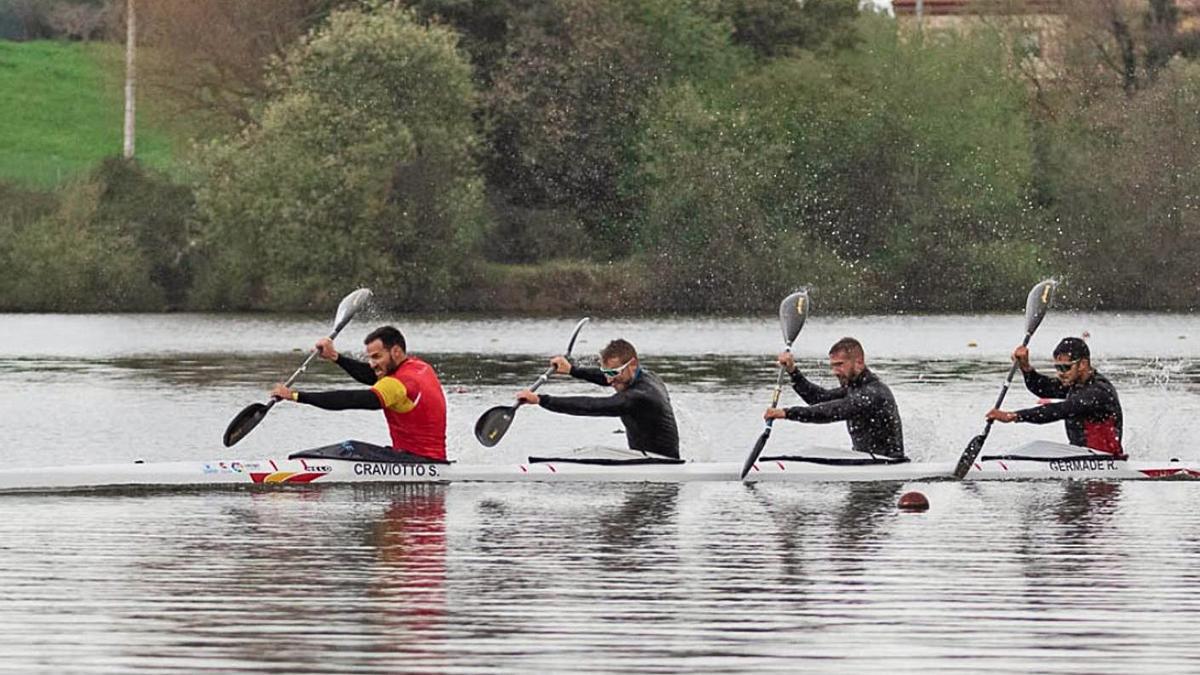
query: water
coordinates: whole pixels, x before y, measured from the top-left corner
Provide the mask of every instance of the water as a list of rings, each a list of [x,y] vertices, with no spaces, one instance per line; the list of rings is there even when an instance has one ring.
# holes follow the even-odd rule
[[[1200,603],[1195,594],[1200,535],[1194,483],[1046,482],[1002,484],[915,483],[866,485],[596,484],[330,486],[319,489],[0,495],[0,670],[56,672],[199,670],[280,672],[685,671],[779,670],[1065,672],[1194,671]],[[224,455],[219,436],[232,415],[298,366],[308,343],[329,328],[324,318],[0,315],[0,418],[8,467],[87,461],[202,459]],[[797,344],[801,362],[815,372],[827,346],[846,333],[864,340],[871,365],[893,387],[903,413],[910,455],[930,460],[951,460],[977,431],[1007,369],[1006,355],[1020,335],[1020,316],[812,318]],[[523,410],[500,446],[483,450],[469,435],[475,416],[531,382],[568,336],[574,320],[431,320],[378,316],[351,324],[338,345],[351,351],[374,324],[395,320],[407,331],[412,349],[440,367],[448,393],[451,453],[464,462],[517,460],[532,452],[622,442],[615,423]],[[774,377],[770,356],[781,339],[772,319],[596,321],[585,329],[576,353],[592,354],[611,337],[628,336],[671,387],[686,456],[739,461],[757,436]],[[1200,411],[1200,369],[1188,346],[1200,337],[1200,320],[1190,316],[1055,314],[1049,316],[1032,345],[1035,363],[1046,363],[1056,338],[1088,330],[1097,366],[1114,379],[1124,403],[1129,448],[1134,457],[1199,459],[1189,427]],[[282,404],[236,450],[257,457],[350,437],[387,442],[379,413],[334,413]],[[770,446],[846,445],[845,427],[780,424]],[[1062,428],[1004,425],[988,439],[997,448],[1035,438],[1062,439]],[[302,377],[302,388],[346,386],[324,363]],[[897,512],[898,495],[915,488],[931,499],[926,513]],[[587,393],[588,386],[555,380],[548,391]],[[1015,388],[1009,406],[1031,405],[1033,397]]]

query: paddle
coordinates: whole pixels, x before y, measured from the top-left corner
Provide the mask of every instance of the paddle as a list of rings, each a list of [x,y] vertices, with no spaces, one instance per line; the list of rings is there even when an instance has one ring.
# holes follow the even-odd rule
[[[253,403],[241,411],[230,423],[224,433],[223,440],[225,446],[230,447],[237,443],[258,425],[279,399],[272,398],[268,403]],[[372,297],[371,291],[365,288],[361,288],[347,295],[339,304],[335,317],[332,331],[328,337],[333,340],[356,314]],[[298,369],[291,375],[284,384],[290,387],[300,374],[304,372],[318,352],[313,350]]]
[[[496,406],[484,412],[478,419],[474,431],[477,439],[484,447],[493,447],[501,440],[511,424],[517,410],[522,403],[518,402],[509,406]],[[582,328],[591,318],[585,317],[577,323],[571,335],[564,357],[569,358],[577,338]],[[530,388],[532,392],[545,383],[556,369],[551,365],[536,381]]]
[[[811,303],[808,297],[807,289],[803,289],[786,297],[780,305],[779,316],[785,343],[785,351],[790,352],[792,344],[798,335],[811,308]],[[765,428],[742,466],[740,477],[744,479],[755,463],[763,450],[770,435],[774,418],[765,421]],[[782,365],[779,370],[771,404],[772,408],[778,406],[786,370]]]
[[[1036,330],[1042,321],[1049,307],[1057,281],[1048,278],[1034,286],[1027,299],[1025,315],[1025,334],[1022,345],[1027,346]],[[957,478],[963,478],[970,469],[981,450],[994,422],[989,418],[982,433],[971,440],[958,460],[954,473]],[[1014,360],[993,409],[999,409],[1008,391],[1018,366]]]

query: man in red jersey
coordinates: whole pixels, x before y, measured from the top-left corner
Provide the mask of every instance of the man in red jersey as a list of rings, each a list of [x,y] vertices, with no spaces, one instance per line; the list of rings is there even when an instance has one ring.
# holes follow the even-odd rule
[[[383,410],[395,452],[414,455],[427,460],[445,461],[446,402],[443,390],[436,373],[428,363],[407,353],[405,338],[399,330],[391,326],[383,326],[371,332],[364,340],[368,359],[366,363],[338,354],[329,338],[323,338],[315,345],[320,357],[335,362],[353,378],[372,388],[323,392],[302,392],[277,384],[271,392],[272,396],[329,410],[362,409]]]

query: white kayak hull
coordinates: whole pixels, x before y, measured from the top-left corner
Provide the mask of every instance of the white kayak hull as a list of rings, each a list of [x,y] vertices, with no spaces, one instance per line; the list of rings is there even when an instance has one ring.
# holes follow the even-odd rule
[[[688,462],[673,464],[583,464],[587,451],[557,460],[493,465],[435,464],[363,461],[348,459],[285,459],[196,461],[86,465],[6,469],[0,471],[0,492],[169,486],[269,486],[320,484],[486,482],[656,482],[739,481],[740,462]],[[978,459],[964,480],[1098,479],[1129,480],[1200,478],[1197,465],[1175,461],[1132,462],[1062,444],[1038,442]],[[765,456],[750,470],[746,482],[858,482],[952,480],[955,462],[909,462],[897,464],[845,464],[851,461],[862,461],[862,456],[847,450],[806,449],[804,459]],[[628,452],[623,450],[603,450],[607,462]]]

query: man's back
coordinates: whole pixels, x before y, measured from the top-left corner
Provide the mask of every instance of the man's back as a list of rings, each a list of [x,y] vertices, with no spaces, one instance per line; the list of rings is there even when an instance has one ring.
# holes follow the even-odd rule
[[[570,396],[554,396],[542,395],[540,405],[549,411],[584,416],[619,416],[625,428],[628,444],[630,448],[675,458],[679,458],[679,440],[677,427],[667,388],[659,376],[645,368],[639,368],[638,374],[625,389],[606,397]],[[571,376],[604,386],[609,383],[600,369],[576,366],[571,369]]]
[[[372,387],[381,402],[395,448],[434,459],[444,460],[446,456],[446,401],[440,381],[432,367],[421,359],[409,356],[394,372],[379,379]]]
[[[901,418],[892,391],[872,371],[866,369],[846,386],[833,389],[823,388],[806,379],[797,369],[792,375],[793,388],[809,406],[789,408],[787,418],[797,421],[816,423],[846,421],[853,447],[857,451],[894,458],[904,458],[904,450]]]

